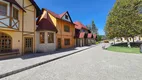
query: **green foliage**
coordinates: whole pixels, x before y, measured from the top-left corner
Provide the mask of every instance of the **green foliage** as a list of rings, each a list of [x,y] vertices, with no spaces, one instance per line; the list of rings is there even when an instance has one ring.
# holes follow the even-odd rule
[[[94,19],[92,22],[92,30],[91,30],[93,34],[98,34],[98,30],[95,24]]]
[[[86,26],[93,34],[98,34],[98,30],[95,24],[94,20],[93,19],[92,23]]]
[[[91,25],[86,25],[87,28],[91,31],[92,28]]]
[[[107,22],[105,28],[105,32],[107,37],[111,39],[115,37],[131,37],[138,36],[136,35],[142,34],[142,15],[141,15],[139,10],[141,9],[138,9],[142,7],[140,7],[142,4],[142,0],[117,0],[113,8],[110,12],[108,16]]]
[[[104,36],[102,35],[97,35],[97,41],[102,41],[102,40]]]

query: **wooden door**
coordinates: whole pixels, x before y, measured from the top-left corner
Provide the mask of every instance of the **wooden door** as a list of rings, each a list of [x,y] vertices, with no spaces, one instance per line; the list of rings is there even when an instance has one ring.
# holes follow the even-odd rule
[[[58,44],[57,47],[58,45],[58,49],[61,49],[61,38],[58,38]]]
[[[28,37],[26,38],[25,39],[25,45],[24,50],[25,48],[25,53],[33,53],[33,38],[29,37]]]

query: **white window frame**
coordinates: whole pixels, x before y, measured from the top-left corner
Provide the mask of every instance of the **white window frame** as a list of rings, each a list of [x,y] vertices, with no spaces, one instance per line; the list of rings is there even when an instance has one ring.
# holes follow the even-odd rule
[[[0,1],[1,2],[7,4],[7,15],[5,16],[10,16],[10,3],[2,0],[3,1]],[[1,15],[0,14],[0,16],[1,16]]]

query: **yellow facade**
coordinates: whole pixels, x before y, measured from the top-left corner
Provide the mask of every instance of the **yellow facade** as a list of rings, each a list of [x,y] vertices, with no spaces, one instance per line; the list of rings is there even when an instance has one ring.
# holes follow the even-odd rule
[[[52,21],[56,27],[58,31],[57,36],[56,34],[57,41],[56,45],[57,44],[56,46],[58,50],[59,44],[58,38],[59,39],[61,39],[61,48],[68,48],[75,47],[75,41],[74,37],[75,33],[75,25],[73,23],[60,19],[56,18],[49,13],[48,13],[50,17],[52,20]],[[69,26],[70,30],[70,32],[66,32],[64,31],[64,27],[65,25]],[[70,39],[70,45],[65,45],[65,39]]]
[[[5,26],[4,29],[1,25],[0,28],[0,32],[1,32],[8,35],[12,37],[12,50],[17,49],[19,50],[20,54],[24,54],[26,52],[26,48],[25,50],[26,47],[27,49],[25,40],[28,39],[32,39],[31,46],[32,44],[31,51],[34,52],[35,52],[35,46],[36,48],[35,42],[35,38],[36,22],[36,7],[35,9],[34,5],[30,5],[33,4],[28,0],[16,0],[17,2],[26,12],[25,13],[22,9],[18,8],[19,9],[18,14],[18,18],[19,22],[18,23],[18,28],[20,29],[15,29],[8,27]],[[9,2],[3,1],[6,3],[10,4]],[[12,5],[17,7],[16,5],[12,4]],[[12,10],[8,10],[10,14],[10,12]],[[9,15],[8,15],[8,17],[13,17]],[[12,6],[8,6],[9,8]]]

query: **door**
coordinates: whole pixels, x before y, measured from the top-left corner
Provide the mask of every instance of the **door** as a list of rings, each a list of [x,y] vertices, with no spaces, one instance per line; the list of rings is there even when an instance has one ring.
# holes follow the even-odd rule
[[[25,53],[33,53],[33,38],[29,37],[27,38],[25,38],[25,45],[24,50],[25,48]]]
[[[58,45],[58,49],[61,49],[61,38],[58,38],[58,44],[57,47]]]

